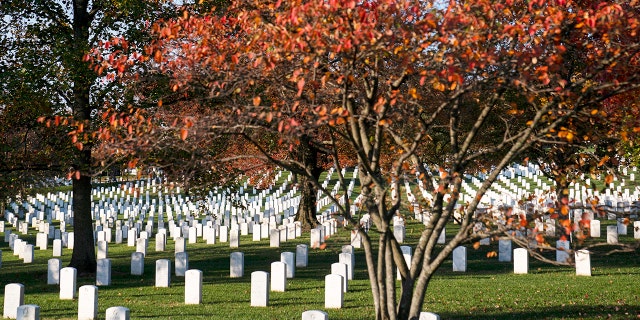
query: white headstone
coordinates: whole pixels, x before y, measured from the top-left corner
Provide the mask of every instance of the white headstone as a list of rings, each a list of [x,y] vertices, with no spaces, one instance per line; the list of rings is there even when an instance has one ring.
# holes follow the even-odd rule
[[[498,255],[499,261],[504,262],[510,262],[512,257],[512,241],[509,239],[500,239],[499,242],[499,250]]]
[[[189,269],[188,264],[189,266],[188,259],[188,253],[186,252],[180,252],[175,254],[175,275],[179,277],[184,277],[186,272]]]
[[[127,244],[129,247],[133,247],[136,246],[137,234],[137,230],[134,228],[130,229],[129,229],[127,233]]]
[[[640,239],[640,221],[635,221],[634,224],[634,239]]]
[[[523,248],[517,248],[513,250],[514,260],[513,258],[514,268],[514,274],[528,274],[529,256],[527,249]]]
[[[350,253],[346,252],[343,252],[339,254],[339,258],[338,262],[346,264],[348,268],[347,271],[348,272],[347,277],[345,280],[353,280],[354,275],[355,261],[355,254]]]
[[[627,226],[624,222],[619,219],[617,223],[617,231],[619,235],[627,235],[628,233]]]
[[[97,262],[96,273],[96,286],[109,286],[111,283],[111,259],[97,259],[96,264]]]
[[[155,283],[155,287],[170,287],[171,271],[171,261],[167,259],[160,259],[156,260]]]
[[[322,230],[318,228],[314,228],[316,229],[311,229],[310,242],[310,247],[313,249],[321,248],[320,247],[323,242],[322,235]]]
[[[428,312],[421,312],[418,320],[440,320],[440,316],[434,313]]]
[[[228,242],[228,226],[224,225],[221,225],[219,229],[220,234],[219,237],[220,242]]]
[[[277,229],[273,229],[269,231],[270,239],[270,247],[279,247],[281,239],[280,238],[280,231]]]
[[[575,253],[576,275],[581,276],[591,276],[590,256],[590,252],[586,250],[577,250]]]
[[[40,308],[38,305],[28,304],[26,305],[22,305],[18,307],[17,312],[16,319],[21,320],[39,320],[40,318]]]
[[[146,257],[148,242],[149,241],[145,238],[140,238],[136,240],[136,252],[140,252],[144,254]]]
[[[75,232],[69,232],[67,236],[67,248],[70,249],[74,249],[75,238],[74,233]]]
[[[129,320],[130,318],[130,311],[128,308],[121,306],[114,306],[116,307],[111,307],[106,309],[106,315],[105,320]]]
[[[280,261],[271,263],[270,280],[270,290],[276,292],[285,292],[287,280],[286,273],[287,266],[285,262]]]
[[[48,242],[48,238],[47,234],[40,232],[36,234],[36,246],[41,250],[47,250]]]
[[[348,268],[347,264],[337,262],[339,263],[335,263],[331,264],[331,274],[336,274],[342,276],[343,278],[342,285],[343,283],[343,292],[347,293],[348,289],[348,281],[346,281],[348,274],[347,270]]]
[[[307,267],[308,263],[308,246],[305,244],[298,244],[296,247],[296,255],[295,253],[296,259],[296,267]]]
[[[607,243],[610,244],[617,244],[618,242],[618,230],[617,226],[607,226]]]
[[[230,256],[230,277],[233,278],[238,278],[243,277],[244,271],[244,253],[242,252],[232,252]]]
[[[102,240],[97,242],[97,258],[95,259],[104,259],[108,257],[108,244],[106,241]]]
[[[24,263],[32,263],[34,258],[34,246],[30,244],[26,244],[25,242],[25,245],[23,247],[23,253],[22,258]]]
[[[60,239],[54,239],[53,242],[53,255],[54,257],[58,257],[62,256],[62,240]]]
[[[250,305],[256,307],[264,307],[268,306],[269,302],[269,295],[270,287],[269,273],[262,271],[256,271],[251,273],[251,286]]]
[[[238,248],[240,245],[240,234],[238,229],[231,229],[230,232],[229,238],[230,248]]]
[[[61,263],[62,265],[61,259],[57,258],[53,258],[48,260],[48,273],[47,284],[59,284],[60,282],[60,277]]]
[[[347,281],[340,275],[334,274],[330,274],[325,276],[325,308],[343,308],[343,300],[344,295],[343,288],[343,281]]]
[[[590,236],[596,238],[600,237],[601,235],[601,225],[599,220],[591,220],[590,225]]]
[[[295,253],[293,252],[282,252],[280,257],[280,261],[286,263],[286,277],[290,279],[295,277]]]
[[[195,269],[192,269],[185,272],[185,304],[202,304],[202,285],[203,271]]]
[[[17,310],[19,306],[24,304],[24,285],[17,283],[10,283],[5,286],[4,291],[3,318],[16,319],[17,315]]]
[[[60,274],[60,289],[59,298],[62,300],[72,300],[75,298],[76,290],[76,284],[77,270],[72,267],[66,267],[61,269]]]
[[[186,242],[184,238],[182,237],[177,237],[175,240],[175,253],[184,252],[186,251]]]
[[[302,320],[329,320],[329,317],[327,313],[323,311],[319,310],[307,310],[302,313]]]
[[[78,293],[78,320],[92,320],[97,319],[98,311],[98,287],[93,285],[84,285],[79,288]]]
[[[141,252],[133,252],[131,255],[130,271],[131,275],[143,275],[144,273],[144,259],[145,255]]]
[[[160,252],[165,251],[166,243],[166,234],[160,232],[156,234],[155,239],[155,250],[156,252]]]
[[[404,241],[406,231],[405,230],[405,226],[403,225],[394,225],[393,228],[393,233],[395,238],[398,243],[403,243]]]
[[[255,241],[260,241],[261,239],[261,225],[259,224],[253,224],[252,229],[252,240]]]
[[[556,261],[562,263],[566,262],[569,257],[569,253],[568,252],[570,248],[570,244],[569,241],[563,240],[560,240],[556,241]]]
[[[194,227],[190,227],[188,230],[188,240],[190,244],[194,244],[197,243],[197,229]]]
[[[467,248],[463,246],[457,246],[453,251],[453,271],[462,272],[466,272],[467,266]]]

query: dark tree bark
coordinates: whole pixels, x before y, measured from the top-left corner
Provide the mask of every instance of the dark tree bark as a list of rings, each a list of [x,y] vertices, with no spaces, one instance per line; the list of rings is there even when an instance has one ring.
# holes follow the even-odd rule
[[[301,195],[301,199],[295,219],[301,222],[303,230],[308,230],[316,227],[319,223],[316,217],[317,213],[316,207],[317,201],[316,197],[318,190],[314,182],[318,180],[323,169],[319,167],[319,150],[310,143],[311,139],[306,135],[301,137],[299,148],[294,154],[298,161],[303,164],[308,173],[310,172],[312,177],[305,175],[301,175],[299,181]]]
[[[85,144],[80,148],[74,169],[80,172],[80,177],[74,177],[73,184],[74,238],[74,248],[69,266],[76,268],[79,274],[93,274],[96,270],[96,262],[91,211],[91,144]],[[90,100],[90,88],[95,76],[89,69],[87,64],[83,60],[84,53],[88,52],[89,40],[89,30],[91,23],[91,19],[88,9],[88,0],[74,0],[73,35],[74,47],[72,61],[73,67],[73,114],[76,121],[89,123],[92,111]]]
[[[69,266],[76,268],[79,274],[90,274],[95,273],[96,267],[95,244],[94,246],[93,228],[91,216],[91,178],[87,175],[81,175],[80,179],[73,179],[73,195],[74,227],[74,248]]]

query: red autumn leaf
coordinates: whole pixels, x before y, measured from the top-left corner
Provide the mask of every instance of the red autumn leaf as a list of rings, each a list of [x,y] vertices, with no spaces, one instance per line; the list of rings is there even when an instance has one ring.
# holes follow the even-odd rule
[[[297,91],[297,96],[301,96],[302,94],[303,89],[305,85],[305,80],[306,79],[302,78],[297,82],[298,93]]]

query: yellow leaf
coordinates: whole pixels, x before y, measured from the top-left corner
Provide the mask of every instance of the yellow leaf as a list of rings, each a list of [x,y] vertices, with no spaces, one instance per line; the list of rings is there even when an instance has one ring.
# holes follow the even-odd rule
[[[569,142],[573,142],[572,141],[574,138],[574,136],[572,132],[568,132],[566,136],[566,138]]]
[[[414,99],[417,99],[418,98],[417,91],[415,88],[411,88],[410,90],[409,88],[409,92],[410,96]]]

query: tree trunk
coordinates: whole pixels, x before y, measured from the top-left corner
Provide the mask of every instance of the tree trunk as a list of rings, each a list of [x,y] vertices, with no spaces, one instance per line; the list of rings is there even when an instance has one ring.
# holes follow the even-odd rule
[[[310,180],[310,178],[304,176],[300,178],[301,193],[301,197],[300,202],[296,216],[296,221],[301,221],[303,230],[309,230],[315,228],[319,223],[316,217],[317,212],[316,207],[317,202],[316,199],[316,195],[317,191],[314,185]]]
[[[91,212],[91,180],[90,176],[82,174],[80,179],[73,179],[73,206],[74,216],[73,220],[74,224],[74,248],[69,266],[76,268],[79,274],[93,274],[96,270],[96,263],[95,250]]]
[[[96,270],[96,261],[91,210],[91,143],[86,140],[84,145],[78,147],[77,159],[73,169],[80,171],[80,176],[73,180],[74,241],[74,248],[69,266],[76,268],[79,274],[93,274]],[[96,76],[89,68],[83,57],[89,47],[89,29],[91,25],[91,18],[88,11],[89,0],[73,0],[73,7],[73,58],[72,66],[73,89],[73,119],[84,124],[88,130],[93,109],[90,100],[90,88]]]
[[[311,140],[309,136],[303,135],[300,139],[300,144],[294,155],[297,161],[301,162],[307,174],[300,176],[301,198],[296,217],[296,221],[301,221],[303,230],[309,230],[316,227],[319,223],[316,217],[317,211],[316,207],[317,197],[317,189],[314,183],[318,181],[322,170],[318,165],[318,150],[310,144]],[[311,172],[311,177],[307,175]]]

